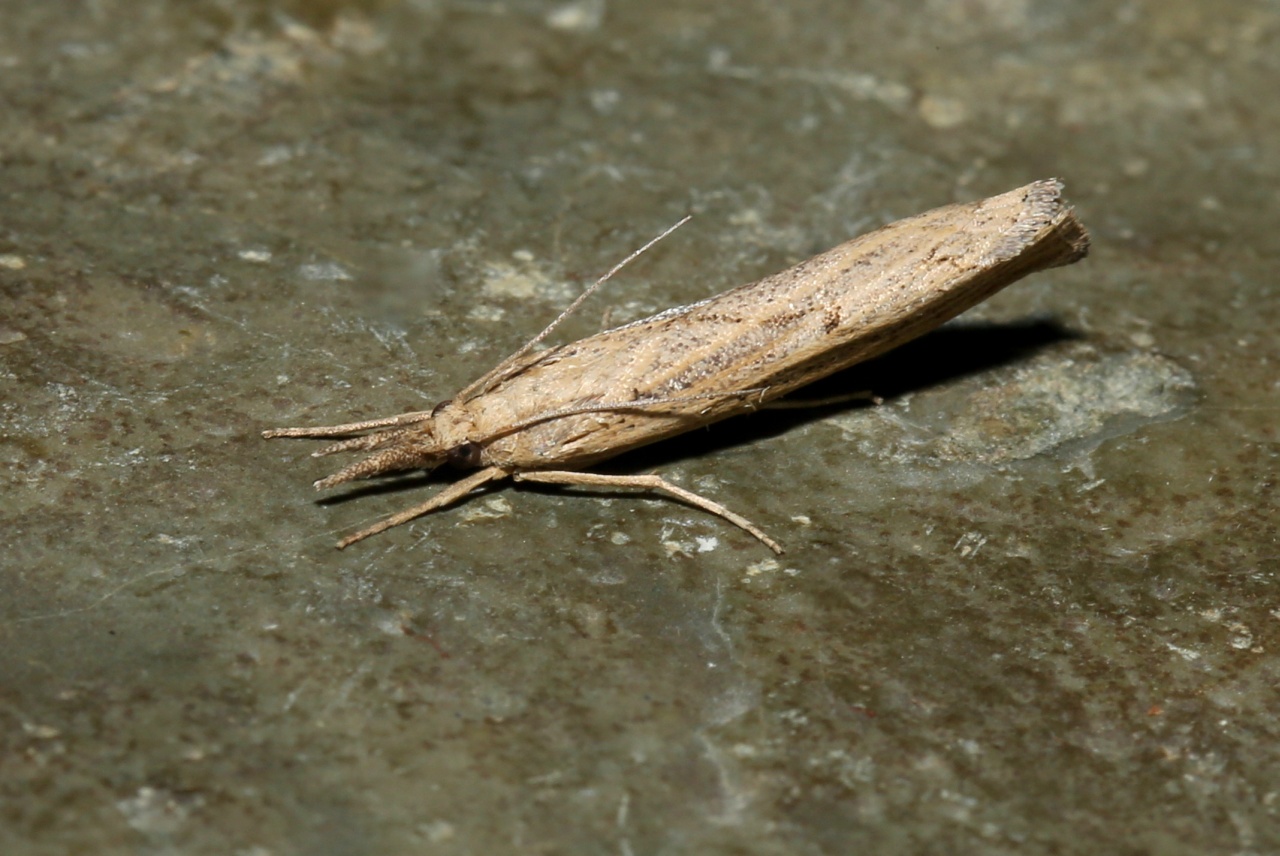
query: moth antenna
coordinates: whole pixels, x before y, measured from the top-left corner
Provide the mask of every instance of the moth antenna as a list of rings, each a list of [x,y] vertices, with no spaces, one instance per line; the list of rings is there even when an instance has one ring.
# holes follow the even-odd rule
[[[456,395],[454,400],[460,403],[485,393],[495,385],[513,374],[510,370],[513,364],[527,354],[550,334],[588,298],[627,265],[693,218],[688,214],[623,259],[585,290],[565,309],[539,333],[487,373],[479,378]]]

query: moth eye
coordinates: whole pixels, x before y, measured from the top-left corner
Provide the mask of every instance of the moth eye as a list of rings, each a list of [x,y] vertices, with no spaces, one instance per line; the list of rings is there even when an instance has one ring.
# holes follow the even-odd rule
[[[446,399],[434,406],[431,412],[431,418],[435,418],[443,409],[452,403],[452,399]]]
[[[481,449],[480,445],[472,442],[466,442],[449,449],[447,453],[448,462],[452,465],[458,467],[476,467],[480,465],[480,457]]]

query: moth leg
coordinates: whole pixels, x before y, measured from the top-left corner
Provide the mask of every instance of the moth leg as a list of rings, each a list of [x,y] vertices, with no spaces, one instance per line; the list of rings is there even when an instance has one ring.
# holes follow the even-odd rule
[[[431,411],[419,411],[395,416],[330,426],[280,428],[263,431],[262,436],[267,439],[283,437],[306,438],[317,438],[334,437],[366,431],[371,429],[410,424],[425,421],[431,417]]]
[[[783,548],[749,520],[731,511],[723,505],[677,486],[655,474],[633,475],[620,475],[565,471],[527,471],[513,474],[513,480],[579,486],[592,486],[616,488],[636,488],[664,492],[682,501],[728,521],[750,533],[776,553],[783,554]]]
[[[814,399],[791,399],[787,398],[766,402],[759,409],[775,409],[779,410],[796,409],[807,409],[825,407],[861,400],[868,400],[877,405],[883,404],[884,399],[869,390],[864,390],[855,392]]]
[[[505,477],[508,473],[499,467],[489,467],[478,471],[457,482],[441,490],[425,502],[386,518],[368,527],[342,539],[337,545],[338,549],[342,549],[352,544],[460,500],[476,488],[488,482]]]

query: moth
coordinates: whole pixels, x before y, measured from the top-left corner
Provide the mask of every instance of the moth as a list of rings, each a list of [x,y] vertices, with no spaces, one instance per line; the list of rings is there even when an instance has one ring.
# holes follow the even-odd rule
[[[359,479],[446,466],[472,471],[423,502],[341,539],[340,548],[459,501],[481,486],[504,479],[565,485],[647,489],[665,493],[741,527],[779,554],[783,548],[747,518],[656,475],[597,474],[583,469],[618,454],[758,408],[802,386],[891,349],[938,326],[1030,273],[1075,262],[1087,255],[1090,237],[1061,196],[1062,184],[1050,178],[977,202],[949,205],[890,224],[756,282],[567,344],[538,351],[536,346],[610,276],[674,228],[639,249],[589,288],[540,334],[467,387],[430,410],[332,426],[283,428],[263,432],[265,438],[343,438],[313,453],[316,457],[356,451],[366,456],[314,484],[321,490]]]

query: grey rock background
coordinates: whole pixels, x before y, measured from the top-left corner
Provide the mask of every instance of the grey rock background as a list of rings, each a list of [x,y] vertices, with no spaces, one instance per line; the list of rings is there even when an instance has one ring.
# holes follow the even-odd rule
[[[747,853],[1280,853],[1276,459],[1280,6],[1276,2],[974,0],[968,3],[619,1],[1,2],[0,47],[0,850],[7,854]],[[1089,260],[1021,282],[937,335],[823,385],[826,393],[870,387],[885,404],[755,415],[610,463],[615,472],[658,470],[754,519],[789,548],[780,560],[726,523],[664,499],[504,489],[337,553],[337,535],[420,500],[436,485],[356,491],[352,500],[318,504],[309,482],[331,470],[305,443],[261,442],[262,428],[379,416],[434,405],[519,345],[593,278],[688,210],[698,217],[611,283],[559,335],[568,339],[750,280],[891,219],[1056,174],[1095,238]]]

